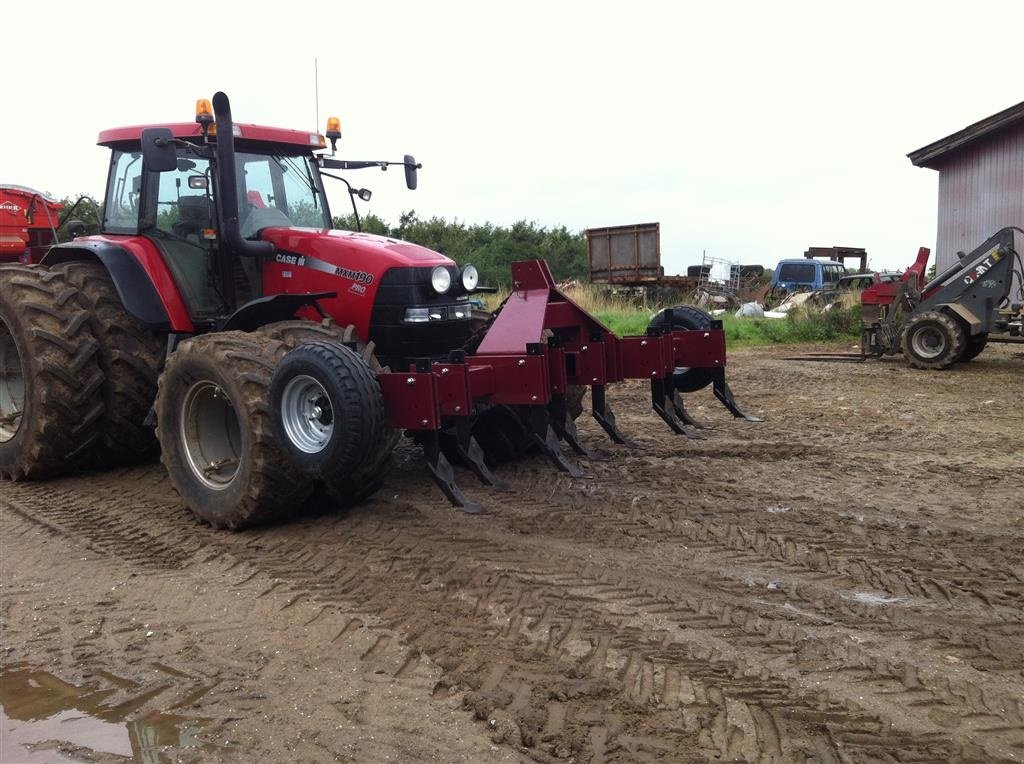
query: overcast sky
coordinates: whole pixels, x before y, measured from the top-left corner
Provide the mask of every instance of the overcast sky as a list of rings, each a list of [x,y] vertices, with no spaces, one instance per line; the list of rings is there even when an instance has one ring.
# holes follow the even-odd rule
[[[227,91],[236,121],[321,130],[328,114],[343,119],[342,158],[399,160],[406,151],[423,163],[418,192],[406,191],[399,172],[360,171],[351,179],[375,192],[367,209],[395,223],[402,210],[500,225],[524,219],[571,229],[659,221],[665,273],[681,272],[707,254],[753,264],[801,255],[808,245],[866,246],[873,267],[902,267],[935,239],[937,172],[912,167],[905,154],[1024,99],[1024,2],[665,2],[574,3],[332,2],[278,4],[280,19],[253,3],[5,3],[0,181],[31,186],[61,196],[84,192],[102,194],[108,151],[94,145],[99,129],[118,125],[192,120],[195,99]],[[314,104],[314,57],[319,61],[319,124]],[[345,195],[332,193],[334,213],[345,213]]]

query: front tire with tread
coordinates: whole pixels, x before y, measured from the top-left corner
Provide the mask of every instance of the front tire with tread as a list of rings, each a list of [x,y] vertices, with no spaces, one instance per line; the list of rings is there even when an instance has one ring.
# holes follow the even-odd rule
[[[297,514],[313,489],[312,482],[303,478],[287,460],[275,433],[270,411],[269,388],[274,366],[286,349],[280,342],[254,334],[223,332],[185,340],[170,358],[160,379],[157,400],[157,435],[161,445],[161,459],[176,490],[192,513],[215,528],[237,530]]]
[[[939,370],[947,368],[961,358],[967,346],[966,333],[959,321],[948,314],[940,311],[924,311],[909,318],[904,326],[901,343],[903,353],[910,365],[916,368],[928,370]]]

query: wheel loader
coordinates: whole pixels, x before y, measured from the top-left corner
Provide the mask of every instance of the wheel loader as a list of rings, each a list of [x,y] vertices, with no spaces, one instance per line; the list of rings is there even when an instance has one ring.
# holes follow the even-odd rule
[[[503,460],[538,450],[565,472],[581,474],[562,446],[588,456],[574,425],[589,387],[592,414],[613,442],[626,445],[608,401],[607,386],[628,379],[648,379],[653,409],[675,433],[700,438],[679,394],[709,386],[735,416],[753,419],[737,406],[725,378],[725,342],[721,324],[695,308],[668,309],[657,315],[644,336],[618,338],[559,290],[543,260],[512,264],[512,293],[485,321],[474,317],[470,299],[483,289],[476,269],[409,242],[333,228],[324,179],[336,179],[361,199],[369,195],[335,172],[402,166],[408,189],[416,189],[419,164],[407,154],[401,162],[341,160],[336,154],[341,124],[329,119],[326,134],[235,123],[225,93],[199,101],[194,121],[104,130],[98,142],[111,151],[101,232],[49,248],[38,265],[0,265],[0,476],[12,480],[49,478],[77,468],[127,464],[159,454],[173,486],[195,516],[216,527],[236,529],[297,514],[310,500],[342,506],[365,499],[382,486],[397,442],[404,433],[421,446],[430,475],[451,502],[472,512],[479,508],[461,492],[452,462],[470,469],[486,486],[503,487],[493,468]]]
[[[915,261],[898,280],[874,284],[863,291],[861,297],[864,328],[861,345],[863,355],[891,355],[901,352],[913,368],[942,370],[958,362],[967,362],[978,356],[990,341],[1023,341],[1024,266],[1015,244],[1015,235],[1024,233],[1020,228],[1011,226],[1001,229],[969,253],[961,253],[957,261],[925,284],[924,277],[930,250],[922,246]]]

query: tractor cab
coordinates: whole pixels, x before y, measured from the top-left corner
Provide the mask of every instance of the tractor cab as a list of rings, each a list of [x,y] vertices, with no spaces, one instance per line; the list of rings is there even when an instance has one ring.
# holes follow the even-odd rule
[[[224,182],[219,177],[215,137],[197,123],[170,124],[163,129],[171,136],[160,165],[142,149],[142,137],[147,128],[137,127],[105,131],[98,142],[112,149],[102,224],[102,234],[145,236],[158,249],[182,295],[192,320],[216,319],[263,294],[262,263],[254,257],[236,257],[225,235],[224,218],[235,218],[242,240],[257,241],[262,230],[270,227],[328,229],[332,222],[313,150],[326,146],[325,138],[319,134],[249,125],[234,125],[234,200],[221,199]]]

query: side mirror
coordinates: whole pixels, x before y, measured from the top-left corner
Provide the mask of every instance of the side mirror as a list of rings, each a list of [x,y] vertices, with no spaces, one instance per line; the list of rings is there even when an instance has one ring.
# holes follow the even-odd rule
[[[162,172],[177,170],[177,158],[172,131],[168,128],[147,128],[142,131],[142,148],[144,168],[149,171]]]
[[[85,234],[86,230],[86,226],[84,222],[79,220],[72,220],[67,223],[66,229],[69,236],[73,239]]]
[[[409,190],[416,190],[417,186],[417,170],[422,166],[417,163],[412,155],[404,155],[404,166],[406,183]]]

